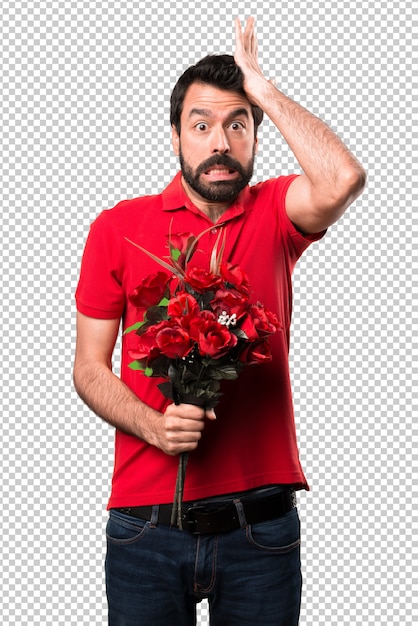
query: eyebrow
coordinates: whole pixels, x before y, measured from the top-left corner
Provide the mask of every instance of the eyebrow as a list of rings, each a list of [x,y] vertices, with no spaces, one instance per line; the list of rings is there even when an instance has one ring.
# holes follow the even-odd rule
[[[213,117],[213,113],[208,109],[204,109],[192,108],[189,114],[189,118],[195,115],[205,117],[209,117],[207,118]],[[249,116],[248,110],[244,107],[233,110],[228,117],[231,118],[242,116],[245,116],[248,120]]]

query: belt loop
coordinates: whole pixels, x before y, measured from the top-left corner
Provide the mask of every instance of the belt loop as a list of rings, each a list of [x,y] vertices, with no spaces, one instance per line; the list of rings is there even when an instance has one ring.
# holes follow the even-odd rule
[[[243,505],[240,499],[234,499],[233,502],[237,510],[239,520],[241,529],[242,528],[247,528],[248,524],[246,519],[244,510]]]
[[[155,528],[157,524],[159,515],[159,505],[153,505],[152,508],[152,510],[150,522],[150,526],[151,528]]]

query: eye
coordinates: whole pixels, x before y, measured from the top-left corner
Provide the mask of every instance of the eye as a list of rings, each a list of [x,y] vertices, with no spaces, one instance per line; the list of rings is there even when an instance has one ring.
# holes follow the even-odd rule
[[[231,130],[235,131],[239,131],[244,130],[245,127],[243,123],[239,121],[235,121],[230,124],[230,126]]]
[[[195,125],[195,129],[200,132],[205,132],[208,128],[208,124],[203,122],[199,122],[199,123]]]

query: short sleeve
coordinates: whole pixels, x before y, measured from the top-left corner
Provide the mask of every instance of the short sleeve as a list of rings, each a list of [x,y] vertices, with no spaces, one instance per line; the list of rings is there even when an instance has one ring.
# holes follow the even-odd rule
[[[91,225],[81,262],[81,267],[79,280],[75,295],[77,310],[87,316],[102,319],[113,319],[120,318],[125,308],[125,296],[122,285],[122,265],[120,261],[120,250],[118,246],[118,238],[108,218],[108,212],[104,211]]]
[[[326,234],[327,230],[312,234],[305,234],[298,229],[289,218],[286,211],[286,205],[285,201],[287,192],[291,184],[299,175],[281,176],[275,181],[276,187],[274,194],[276,200],[280,226],[284,236],[288,240],[289,250],[295,262],[312,243],[320,240]]]

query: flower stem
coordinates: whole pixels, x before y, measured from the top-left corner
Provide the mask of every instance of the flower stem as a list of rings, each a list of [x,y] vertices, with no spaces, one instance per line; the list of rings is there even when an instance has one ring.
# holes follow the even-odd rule
[[[179,461],[175,491],[172,510],[171,521],[171,525],[176,525],[176,516],[177,518],[177,525],[180,530],[183,530],[182,519],[182,506],[184,489],[184,485],[187,465],[189,453],[184,451],[180,456]]]

